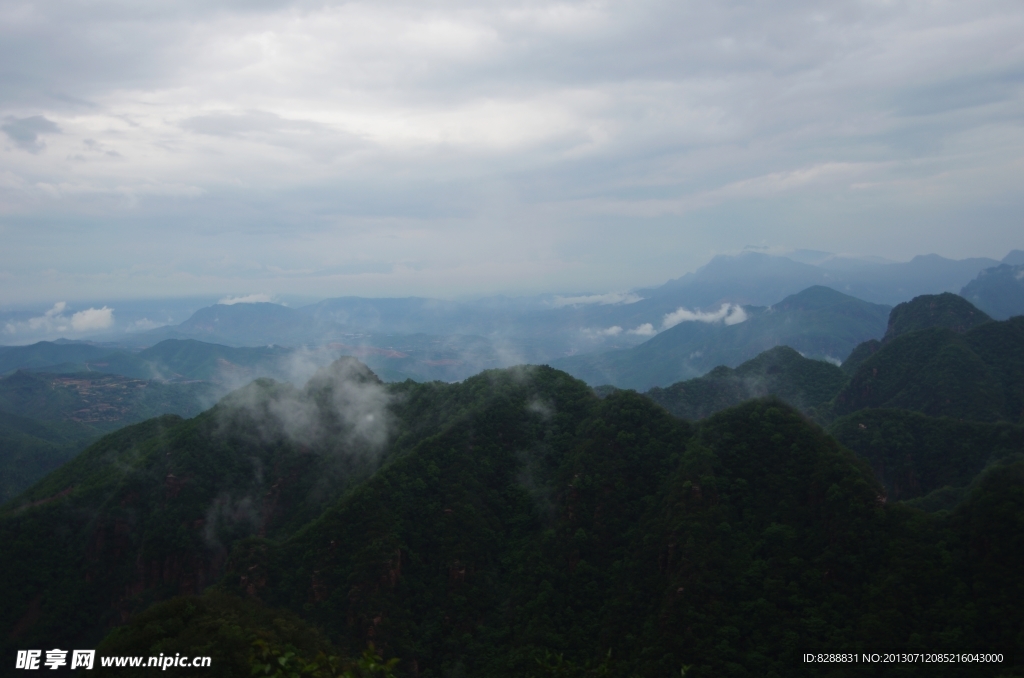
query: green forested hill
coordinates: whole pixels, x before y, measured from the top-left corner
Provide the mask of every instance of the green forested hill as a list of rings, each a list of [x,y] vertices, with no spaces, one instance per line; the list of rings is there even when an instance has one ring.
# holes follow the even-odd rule
[[[644,394],[675,415],[688,420],[697,420],[750,399],[772,395],[803,411],[828,403],[846,384],[847,378],[841,369],[827,362],[805,358],[789,347],[781,346],[769,350],[733,369],[723,366],[717,367],[705,376],[677,383],[666,388],[652,388]]]
[[[965,489],[986,466],[998,460],[1024,454],[1024,427],[1007,423],[984,423],[945,418],[935,418],[903,410],[867,409],[840,418],[829,427],[829,433],[868,462],[883,485],[890,501],[912,499],[935,493],[931,500],[937,508],[950,508],[960,497]]]
[[[890,313],[888,326],[882,341],[887,342],[903,334],[914,331],[929,328],[945,328],[960,334],[993,319],[961,296],[948,292],[935,295],[923,295],[895,306]]]
[[[195,592],[216,581],[223,592],[291,612],[321,630],[344,655],[357,656],[371,640],[403,676],[675,676],[763,675],[823,675],[798,657],[804,651],[993,650],[1024,661],[1024,595],[1016,569],[1024,554],[1024,464],[1007,457],[977,478],[955,510],[931,515],[888,501],[868,465],[779,399],[753,400],[689,425],[638,394],[618,391],[600,399],[583,383],[547,367],[489,371],[459,384],[382,384],[356,361],[341,361],[300,389],[259,381],[190,421],[166,416],[110,434],[6,507],[0,517],[0,635],[10,648],[91,646],[114,625],[132,619],[154,601]],[[209,642],[217,619],[235,619],[245,607],[205,599],[157,608],[147,622],[123,630],[103,647],[186,650]],[[237,670],[219,675],[246,675],[245,647],[264,626],[271,642],[296,644],[297,622],[254,610],[251,623],[223,622]],[[958,668],[929,665],[884,672],[857,666],[841,675],[964,675]],[[1010,669],[973,665],[971,675],[998,676]]]
[[[0,503],[13,497],[81,451],[87,443],[116,428],[166,413],[189,417],[198,414],[213,403],[217,392],[210,383],[167,384],[96,372],[62,374],[58,373],[18,371],[0,379]]]
[[[0,346],[0,375],[10,373],[20,369],[31,369],[51,366],[63,363],[83,363],[101,358],[111,353],[110,349],[79,342],[54,342],[43,341],[27,346]]]
[[[352,483],[368,476],[386,454],[396,454],[461,409],[459,399],[445,399],[446,385],[396,385],[390,393],[365,367],[350,359],[336,362],[301,390],[264,379],[234,393],[216,407],[189,421],[168,415],[109,434],[4,507],[0,519],[0,535],[10,547],[0,552],[0,598],[10,603],[0,607],[0,628],[16,631],[9,639],[94,643],[110,625],[144,609],[150,602],[177,593],[202,590],[218,578],[231,542],[245,535],[263,534],[282,538],[315,517]],[[35,622],[19,625],[27,610],[44,610]]]
[[[294,350],[278,346],[244,347],[231,347],[189,339],[167,339],[138,352],[119,350],[78,342],[40,342],[27,346],[0,347],[0,374],[12,373],[20,369],[46,372],[71,373],[96,372],[114,374],[136,379],[167,381],[207,381],[237,384],[261,375],[278,374],[284,370],[286,360],[294,355]]]
[[[866,408],[895,408],[916,411],[932,416],[948,416],[979,421],[1003,420],[1017,422],[1024,420],[1024,316],[1005,321],[984,323],[962,334],[940,327],[922,329],[897,336],[860,363],[849,384],[835,399],[835,413],[842,415]]]
[[[209,383],[167,384],[95,372],[65,374],[19,371],[0,380],[0,410],[43,421],[79,423],[102,432],[163,414],[170,413],[190,417],[211,406],[217,392]]]
[[[45,422],[0,411],[0,505],[25,490],[34,482],[72,458],[90,442],[98,438],[101,433],[90,427],[74,422]]]

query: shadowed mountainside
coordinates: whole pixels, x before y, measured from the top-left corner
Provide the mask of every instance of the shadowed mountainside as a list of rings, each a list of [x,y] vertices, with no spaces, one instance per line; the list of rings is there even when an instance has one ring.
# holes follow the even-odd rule
[[[886,343],[903,334],[917,330],[929,328],[945,328],[960,334],[993,319],[961,296],[949,292],[936,295],[924,295],[895,306],[890,313],[888,325],[881,343]]]
[[[771,395],[779,398],[801,411],[806,411],[827,403],[844,387],[848,379],[840,368],[824,361],[805,358],[789,347],[781,346],[769,350],[733,369],[723,366],[718,367],[702,377],[677,383],[665,388],[652,388],[644,394],[674,415],[687,420],[698,420],[747,400]]]
[[[1015,569],[1024,550],[1020,518],[1024,513],[1024,463],[1005,463],[984,473],[953,512],[929,515],[887,502],[869,467],[794,410],[776,399],[749,401],[690,426],[636,393],[616,392],[600,400],[586,385],[548,367],[490,371],[459,384],[383,384],[363,366],[349,359],[321,372],[304,388],[258,381],[191,421],[164,416],[109,435],[2,509],[0,535],[7,547],[0,553],[0,627],[9,646],[90,646],[109,629],[163,598],[192,593],[217,580],[224,591],[290,610],[326,633],[347,656],[356,656],[370,640],[388,657],[400,657],[401,675],[533,675],[575,675],[602,665],[614,675],[671,675],[688,665],[695,676],[720,676],[736,669],[790,675],[819,675],[798,660],[801,652],[932,646],[1007,652],[1018,645],[1024,594]],[[159,611],[164,621],[119,632],[119,647],[131,647],[136,633],[150,648],[163,637],[209,642],[182,630],[188,602]],[[978,675],[994,675],[1005,667],[982,666]]]
[[[917,411],[930,416],[949,416],[980,421],[1004,420],[1019,423],[1024,417],[1024,318],[1018,317],[1005,321],[984,323],[962,334],[943,327],[932,327],[902,334],[884,345],[858,366],[849,383],[835,399],[835,413],[840,416],[865,408],[893,408]]]

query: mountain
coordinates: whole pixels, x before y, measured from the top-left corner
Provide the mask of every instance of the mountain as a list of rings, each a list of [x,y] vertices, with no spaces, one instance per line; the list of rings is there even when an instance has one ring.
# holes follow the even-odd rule
[[[183,340],[169,339],[141,351],[135,356],[140,360],[145,361],[153,372],[161,375],[166,380],[202,380],[216,382],[238,383],[269,374],[277,375],[284,371],[283,364],[293,352],[280,346],[253,347],[230,347],[191,339]],[[115,366],[107,364],[107,369]]]
[[[750,251],[734,256],[717,256],[701,269],[658,287],[617,293],[582,293],[515,298],[493,297],[470,301],[452,301],[418,297],[396,298],[337,297],[296,309],[269,302],[220,304],[200,309],[184,322],[144,332],[107,337],[120,344],[141,349],[166,339],[191,339],[233,346],[321,346],[329,343],[383,349],[396,343],[403,344],[417,368],[374,365],[375,370],[424,379],[463,379],[484,369],[524,363],[545,363],[566,356],[634,347],[668,324],[672,315],[682,311],[713,313],[723,304],[762,307],[813,286],[825,286],[874,303],[896,304],[918,295],[959,290],[982,270],[1000,263],[990,259],[949,260],[935,255],[920,256],[902,263],[834,255],[826,252],[796,251],[785,257]],[[473,348],[452,358],[431,356],[431,344],[471,344]],[[462,367],[432,370],[428,362],[458,360]]]
[[[921,295],[908,302],[897,305],[890,314],[886,332],[881,341],[872,339],[857,346],[843,362],[841,366],[845,373],[852,376],[863,362],[879,350],[883,344],[902,334],[920,329],[944,327],[958,333],[962,333],[978,325],[988,322],[991,318],[960,296],[949,293],[935,295]]]
[[[43,421],[70,421],[85,425],[99,432],[106,431],[166,413],[174,413],[185,416],[195,416],[213,403],[217,390],[209,383],[169,384],[128,378],[120,375],[97,373],[57,374],[20,371],[0,379],[0,411]]]
[[[397,384],[387,389],[366,367],[348,358],[318,372],[303,389],[263,379],[233,393],[214,408],[189,421],[170,414],[119,430],[97,442],[7,506],[0,520],[0,532],[13,541],[28,529],[74,535],[69,549],[46,549],[43,540],[30,539],[23,550],[13,549],[0,556],[0,570],[9,584],[0,598],[17,602],[1,611],[0,628],[14,629],[27,604],[45,609],[30,634],[14,633],[16,637],[95,643],[108,626],[173,593],[200,591],[218,579],[233,540],[252,534],[285,537],[316,517],[354,483],[370,475],[385,457],[396,455],[436,431],[489,388],[490,378],[481,377],[472,388],[457,389],[441,384]],[[579,383],[577,390],[590,398],[588,389]]]
[[[43,341],[27,346],[0,346],[0,375],[8,374],[19,369],[27,369],[49,367],[64,363],[85,363],[91,360],[97,360],[111,353],[112,349],[106,348],[83,342],[56,342]]]
[[[805,355],[839,361],[864,340],[882,336],[890,307],[868,303],[825,287],[810,287],[768,308],[744,308],[746,320],[738,323],[689,321],[677,324],[637,347],[603,354],[576,356],[551,361],[551,365],[595,385],[609,384],[623,388],[646,389],[700,376],[719,365],[736,366],[775,346],[787,345]]]
[[[935,294],[945,291],[956,292],[982,270],[998,264],[995,260],[984,258],[953,260],[934,255],[918,255],[908,262],[876,262],[835,257],[825,253],[810,259],[814,264],[776,255],[748,251],[734,256],[720,255],[697,271],[653,289],[639,291],[645,297],[672,297],[686,308],[705,307],[725,302],[755,305],[766,305],[811,286],[820,285],[832,288],[871,302],[893,305],[923,294]]]
[[[187,320],[172,329],[176,332],[194,338],[252,346],[272,344],[291,344],[304,343],[313,328],[311,320],[308,316],[288,307],[272,303],[261,302],[257,303],[219,304],[198,310]]]
[[[620,391],[598,399],[585,384],[547,367],[489,371],[457,384],[383,384],[361,364],[345,359],[320,372],[302,389],[265,380],[253,383],[191,421],[167,416],[113,432],[0,510],[0,631],[6,647],[93,647],[112,625],[131,621],[101,643],[102,652],[216,654],[233,668],[214,675],[245,675],[261,657],[307,656],[333,639],[343,657],[357,657],[371,640],[402,676],[647,675],[821,675],[801,660],[803,652],[908,651],[941,645],[954,651],[1006,652],[1007,664],[979,664],[974,675],[995,676],[1018,667],[1024,594],[1017,570],[1024,553],[1024,463],[1008,459],[978,476],[954,511],[929,515],[889,501],[867,465],[778,399],[752,400],[690,425],[638,394]],[[877,675],[877,665],[853,666],[844,675]],[[214,582],[220,594],[192,597]]]
[[[425,334],[477,334],[495,329],[503,314],[481,313],[473,304],[418,297],[373,299],[358,297],[340,297],[325,300],[297,310],[313,319],[317,327],[336,328],[347,332]]]
[[[166,384],[95,372],[81,373],[50,373],[19,371],[0,379],[0,467],[2,482],[0,502],[14,497],[46,474],[72,458],[89,443],[109,431],[156,416],[168,413],[191,417],[208,408],[224,391],[211,383]]]
[[[82,344],[54,344],[43,342],[23,347],[9,347],[0,357],[9,371],[23,369],[56,374],[72,374],[90,372],[114,374],[132,378],[173,383],[181,382],[204,381],[220,384],[238,385],[261,376],[289,377],[293,371],[305,372],[304,379],[316,368],[300,364],[306,362],[329,363],[336,355],[320,355],[313,351],[300,352],[279,346],[233,347],[190,339],[168,339],[140,351],[132,352]]]
[[[1024,454],[1024,427],[1005,423],[980,423],[947,418],[935,418],[903,410],[867,409],[840,418],[827,429],[836,440],[869,462],[880,482],[884,485],[889,501],[924,498],[923,505],[934,503],[939,508],[952,508],[963,496],[968,486],[985,468],[999,461]]]
[[[1024,265],[1024,250],[1011,250],[1003,259],[1000,263],[1012,266],[1019,266]]]
[[[882,339],[883,344],[903,334],[921,329],[942,327],[961,334],[992,319],[961,296],[949,292],[935,295],[922,295],[910,301],[899,304],[891,310],[886,332]]]
[[[72,458],[88,444],[100,436],[100,432],[88,426],[74,422],[45,422],[0,411],[0,505],[22,492],[38,480]]]
[[[721,365],[702,377],[680,382],[665,388],[655,387],[644,394],[677,417],[689,420],[703,419],[717,412],[754,398],[775,396],[801,411],[806,411],[829,402],[846,384],[847,378],[841,369],[827,362],[805,358],[789,347],[780,346],[764,352],[734,369]]]
[[[1024,315],[1024,262],[1013,265],[1005,264],[984,270],[961,290],[960,294],[980,309],[987,312],[993,317],[1000,320],[1019,315]],[[1024,259],[1024,254],[1017,250],[1022,255]]]
[[[1024,415],[1024,316],[1004,321],[986,322],[961,334],[942,326],[916,330],[897,335],[860,363],[848,384],[836,398],[834,406],[837,415],[843,415],[867,408],[892,408],[916,411],[931,416],[946,416],[977,421],[999,421],[1021,422]]]

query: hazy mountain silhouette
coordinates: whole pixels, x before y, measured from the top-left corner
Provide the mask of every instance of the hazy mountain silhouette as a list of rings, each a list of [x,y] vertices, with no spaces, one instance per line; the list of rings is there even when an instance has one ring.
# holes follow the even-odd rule
[[[886,306],[868,303],[825,287],[816,286],[786,298],[771,308],[744,308],[748,319],[739,323],[688,321],[682,322],[634,348],[594,355],[575,356],[552,361],[550,365],[564,370],[594,385],[609,384],[622,388],[646,389],[700,376],[720,365],[734,367],[775,346],[789,346],[809,357],[831,358],[837,365],[859,344],[868,339],[883,336],[890,308]]]
[[[1002,265],[984,270],[961,290],[960,294],[980,309],[988,313],[994,318],[1001,320],[1024,314],[1024,264]],[[1024,260],[1024,252],[1016,250],[1021,256],[1016,258]]]

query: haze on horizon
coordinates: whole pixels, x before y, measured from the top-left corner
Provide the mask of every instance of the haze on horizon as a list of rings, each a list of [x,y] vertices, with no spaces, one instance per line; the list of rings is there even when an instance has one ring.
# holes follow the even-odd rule
[[[1024,5],[1014,1],[777,3],[567,2],[469,3],[154,2],[137,5],[103,1],[48,4],[11,0],[0,9],[0,305],[100,299],[206,296],[462,296],[494,293],[619,292],[681,276],[719,253],[750,247],[814,249],[905,260],[917,254],[1000,258],[1023,243],[1024,170]]]

